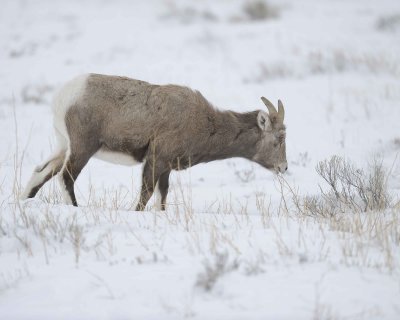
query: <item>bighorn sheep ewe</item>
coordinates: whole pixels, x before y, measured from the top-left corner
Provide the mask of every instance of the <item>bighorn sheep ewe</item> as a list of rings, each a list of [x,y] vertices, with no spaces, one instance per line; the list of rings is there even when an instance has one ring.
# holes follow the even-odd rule
[[[34,197],[40,188],[58,172],[65,202],[77,206],[74,190],[74,183],[83,168],[92,156],[107,161],[119,164],[128,165],[143,163],[141,195],[136,210],[143,210],[155,190],[158,196],[157,203],[158,209],[165,210],[166,200],[169,184],[169,177],[171,170],[181,170],[195,165],[199,163],[235,157],[246,158],[276,172],[284,173],[287,169],[285,141],[284,110],[282,103],[278,100],[278,111],[265,97],[261,98],[269,110],[269,114],[260,110],[244,113],[217,110],[198,92],[185,87],[174,85],[155,85],[145,82],[124,77],[91,74],[80,76],[67,83],[55,97],[53,107],[54,125],[59,146],[58,150],[43,164],[36,168],[22,196],[23,199]]]

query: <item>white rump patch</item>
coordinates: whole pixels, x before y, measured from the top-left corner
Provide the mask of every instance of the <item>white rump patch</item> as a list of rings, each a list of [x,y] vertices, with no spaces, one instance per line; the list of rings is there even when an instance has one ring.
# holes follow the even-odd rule
[[[94,157],[101,160],[115,164],[130,166],[135,165],[140,163],[131,156],[120,152],[116,152],[103,149],[101,149],[95,153]]]
[[[66,113],[70,107],[78,102],[80,98],[84,95],[87,84],[87,80],[90,74],[85,74],[77,77],[73,79],[68,82],[55,94],[52,106],[54,117],[54,126],[58,132],[64,136],[68,141],[67,129],[65,123],[65,117]]]

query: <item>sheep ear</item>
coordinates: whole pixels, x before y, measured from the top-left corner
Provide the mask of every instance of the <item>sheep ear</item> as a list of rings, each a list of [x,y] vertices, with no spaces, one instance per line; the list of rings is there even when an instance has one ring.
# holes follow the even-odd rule
[[[269,117],[267,113],[263,111],[259,111],[258,115],[257,116],[257,123],[259,128],[264,131],[267,131],[271,129],[271,122]]]

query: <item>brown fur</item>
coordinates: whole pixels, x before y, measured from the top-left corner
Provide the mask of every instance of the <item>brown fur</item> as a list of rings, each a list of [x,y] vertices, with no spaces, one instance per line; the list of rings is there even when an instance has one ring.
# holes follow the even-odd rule
[[[73,184],[82,169],[93,155],[100,149],[119,152],[132,156],[137,161],[141,162],[145,161],[141,194],[137,210],[143,210],[153,192],[158,180],[162,197],[162,205],[164,209],[168,188],[168,179],[170,171],[184,169],[202,162],[206,162],[234,157],[242,157],[256,162],[269,169],[276,169],[277,164],[286,161],[285,140],[285,128],[272,113],[269,119],[271,125],[268,130],[261,130],[257,118],[260,111],[241,113],[217,110],[198,92],[185,87],[174,85],[153,85],[146,82],[121,77],[92,74],[88,77],[85,93],[66,113],[65,121],[70,141],[70,156],[66,161],[62,175],[66,188],[71,196],[74,205],[77,205],[73,190]]]

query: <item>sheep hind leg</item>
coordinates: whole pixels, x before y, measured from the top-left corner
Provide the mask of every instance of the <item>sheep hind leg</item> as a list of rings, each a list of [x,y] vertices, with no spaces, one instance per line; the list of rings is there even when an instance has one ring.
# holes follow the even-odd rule
[[[24,191],[21,196],[21,200],[25,200],[29,198],[33,198],[44,184],[60,171],[62,167],[64,161],[65,155],[66,150],[61,150],[53,155],[52,157],[41,165],[36,167]]]
[[[77,178],[82,170],[88,162],[91,157],[97,152],[99,148],[84,149],[80,149],[80,153],[77,149],[72,148],[67,154],[62,168],[59,175],[59,180],[65,204],[71,204],[78,207],[74,191],[74,185]]]

